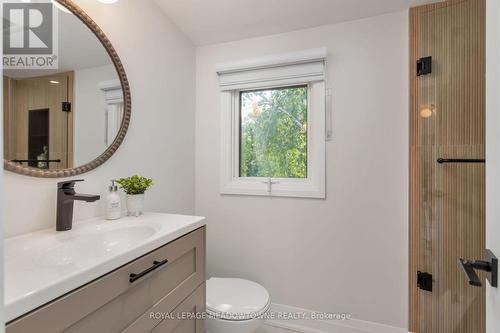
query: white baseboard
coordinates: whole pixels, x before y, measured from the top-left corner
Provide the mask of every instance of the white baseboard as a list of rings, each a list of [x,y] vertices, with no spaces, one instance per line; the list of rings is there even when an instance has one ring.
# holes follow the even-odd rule
[[[395,327],[377,323],[355,319],[341,320],[327,320],[295,319],[288,320],[274,319],[268,319],[266,322],[267,325],[296,331],[306,333],[408,333],[407,329]],[[285,313],[290,314],[297,313],[306,314],[307,319],[311,317],[310,314],[315,313],[315,311],[279,304],[272,303],[270,313]],[[276,316],[270,318],[276,318]]]

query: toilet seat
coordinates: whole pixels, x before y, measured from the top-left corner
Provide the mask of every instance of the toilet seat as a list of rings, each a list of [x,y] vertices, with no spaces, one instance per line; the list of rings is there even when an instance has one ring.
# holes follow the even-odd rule
[[[265,314],[268,310],[270,306],[270,296],[266,289],[260,285],[252,281],[242,279],[228,278],[211,278],[206,282],[207,294],[207,314],[213,318],[217,318],[222,320],[237,321],[249,320],[257,318]]]

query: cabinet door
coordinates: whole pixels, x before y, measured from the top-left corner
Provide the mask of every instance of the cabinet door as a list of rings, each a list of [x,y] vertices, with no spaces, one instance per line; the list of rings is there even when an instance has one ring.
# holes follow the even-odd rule
[[[169,317],[160,322],[150,333],[205,333],[204,320],[199,316],[203,316],[205,309],[205,284],[203,284],[192,294],[187,298],[171,313]]]

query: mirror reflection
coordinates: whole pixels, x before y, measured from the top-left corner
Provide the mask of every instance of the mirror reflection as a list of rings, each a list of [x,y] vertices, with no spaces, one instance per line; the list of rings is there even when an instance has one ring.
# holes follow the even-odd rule
[[[120,128],[124,111],[124,100],[119,78],[111,59],[103,45],[90,29],[77,17],[67,11],[57,10],[58,22],[58,69],[3,69],[4,84],[3,88],[4,106],[4,158],[20,165],[43,169],[61,169],[77,167],[86,164],[101,155],[113,142]]]

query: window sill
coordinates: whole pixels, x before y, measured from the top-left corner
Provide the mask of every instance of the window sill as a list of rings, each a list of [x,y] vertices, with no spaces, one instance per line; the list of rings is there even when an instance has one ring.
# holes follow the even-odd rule
[[[220,193],[224,195],[240,195],[257,196],[280,197],[312,198],[321,199],[325,199],[326,197],[324,182],[318,180],[314,181],[313,179],[303,179],[297,180],[273,178],[273,180],[280,183],[272,185],[270,192],[265,178],[234,178],[231,180],[220,185]]]

